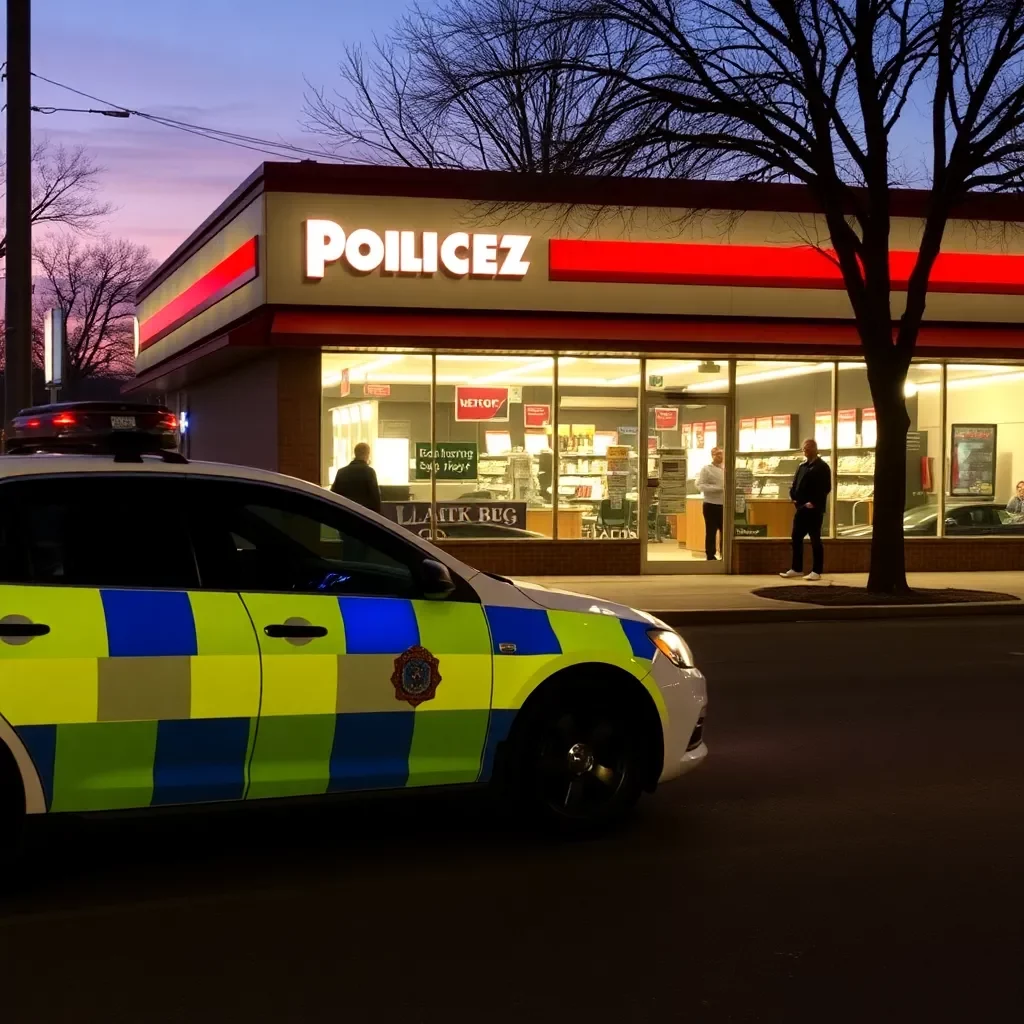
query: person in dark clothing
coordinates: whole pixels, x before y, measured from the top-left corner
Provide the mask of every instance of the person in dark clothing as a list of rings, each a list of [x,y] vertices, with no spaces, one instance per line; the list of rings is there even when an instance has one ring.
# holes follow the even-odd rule
[[[375,470],[369,465],[371,449],[368,444],[361,442],[354,447],[354,458],[349,464],[338,471],[331,488],[332,492],[349,499],[377,513],[381,513],[381,500],[380,491]]]
[[[821,540],[821,529],[831,487],[831,473],[828,465],[818,457],[818,447],[815,440],[809,439],[803,442],[802,450],[806,461],[798,467],[790,491],[790,497],[795,506],[792,534],[792,567],[787,571],[779,574],[784,578],[793,578],[803,575],[803,543],[805,536],[810,536],[813,560],[812,571],[803,578],[810,580],[819,580],[823,571],[823,546]]]

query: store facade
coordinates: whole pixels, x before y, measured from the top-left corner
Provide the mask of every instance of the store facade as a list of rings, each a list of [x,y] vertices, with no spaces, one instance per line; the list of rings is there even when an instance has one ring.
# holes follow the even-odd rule
[[[833,469],[834,489],[826,523],[829,571],[866,570],[873,512],[874,411],[847,299],[833,264],[809,243],[825,234],[807,193],[798,187],[579,179],[558,184],[502,174],[266,163],[164,263],[140,293],[136,387],[159,388],[181,415],[187,455],[276,469],[327,486],[361,440],[370,443],[387,516],[490,571],[525,574],[772,572],[787,565],[791,511],[787,493],[803,438],[813,437]],[[926,322],[908,380],[907,558],[914,570],[1024,568],[1024,519],[1011,502],[1024,472],[1024,199],[985,196],[957,211],[934,275]],[[916,242],[925,197],[908,191],[895,199],[893,278],[899,290]],[[721,505],[697,486],[717,447],[724,451]],[[717,560],[707,558],[705,522],[723,521]]]

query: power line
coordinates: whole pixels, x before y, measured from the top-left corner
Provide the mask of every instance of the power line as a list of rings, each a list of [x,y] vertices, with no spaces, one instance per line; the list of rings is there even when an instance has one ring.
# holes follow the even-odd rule
[[[51,85],[110,108],[106,110],[52,107],[33,107],[39,113],[73,112],[99,114],[103,116],[125,118],[134,116],[165,127],[251,151],[281,159],[282,153],[308,158],[331,160],[331,156],[321,150],[309,149],[284,142],[280,142],[190,123],[120,105],[34,72],[34,77]]]

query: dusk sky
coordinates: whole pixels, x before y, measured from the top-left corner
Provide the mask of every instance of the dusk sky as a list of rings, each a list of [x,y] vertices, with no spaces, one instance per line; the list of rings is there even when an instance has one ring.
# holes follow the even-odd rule
[[[299,124],[305,76],[317,84],[337,84],[337,62],[345,42],[370,41],[374,32],[383,33],[408,6],[407,0],[246,0],[89,0],[35,0],[33,7],[33,71],[122,106],[197,124],[316,147],[317,139],[304,133]],[[33,133],[68,145],[85,145],[106,171],[102,179],[105,195],[117,208],[103,229],[148,245],[158,259],[167,255],[265,157],[137,119],[117,120],[83,114],[33,115]],[[34,105],[73,107],[97,105],[37,80],[32,88]]]

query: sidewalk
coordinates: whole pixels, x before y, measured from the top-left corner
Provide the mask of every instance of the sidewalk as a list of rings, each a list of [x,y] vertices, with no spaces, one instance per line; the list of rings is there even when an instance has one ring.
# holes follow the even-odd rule
[[[954,588],[992,591],[1011,595],[1021,600],[1010,602],[945,605],[822,607],[756,597],[751,591],[768,586],[786,586],[778,576],[725,575],[600,577],[596,576],[533,577],[528,580],[550,588],[568,590],[629,605],[657,615],[673,625],[720,624],[739,622],[857,619],[986,614],[1024,614],[1024,572],[957,572],[953,573],[912,573],[907,576],[911,587],[926,589]],[[865,586],[867,574],[838,574],[825,577],[820,586],[835,584]]]

